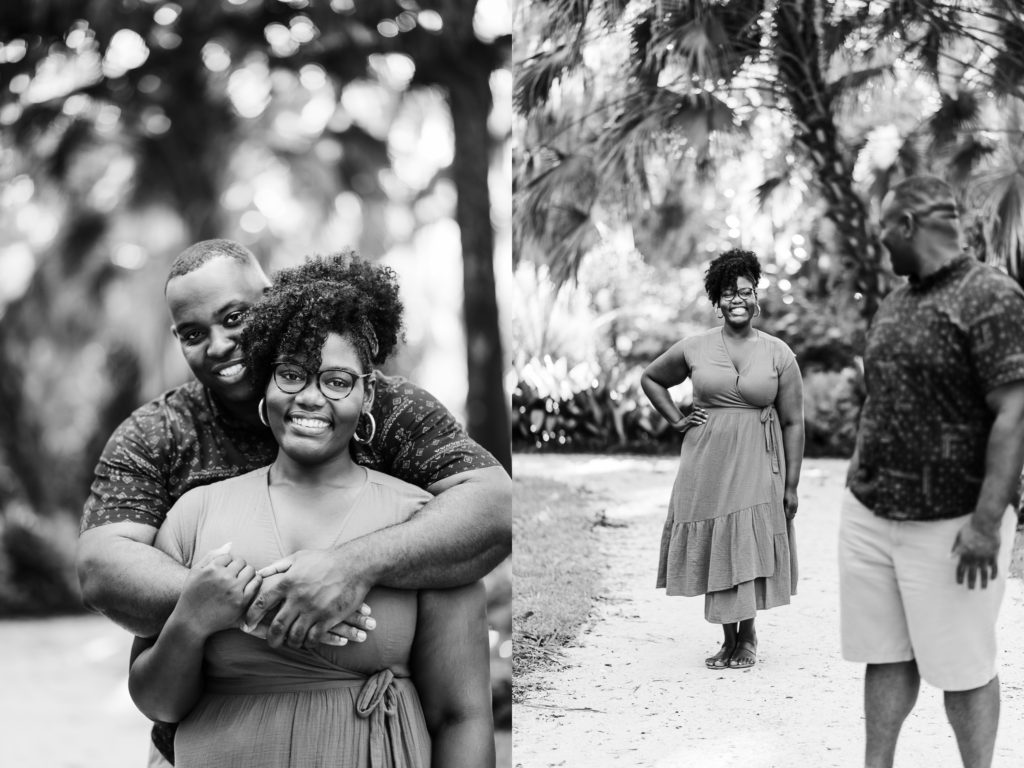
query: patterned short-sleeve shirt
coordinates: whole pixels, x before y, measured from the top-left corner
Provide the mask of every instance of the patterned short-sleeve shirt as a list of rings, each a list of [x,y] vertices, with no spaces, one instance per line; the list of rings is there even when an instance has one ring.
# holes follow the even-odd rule
[[[277,444],[268,428],[253,429],[226,416],[208,390],[195,380],[169,391],[137,409],[111,436],[99,460],[82,520],[82,530],[114,522],[131,521],[159,528],[173,503],[192,488],[248,472],[271,463],[277,454]],[[378,427],[370,444],[351,443],[356,462],[426,489],[436,482],[469,470],[500,465],[492,455],[467,436],[450,412],[425,390],[399,377],[389,377],[376,372],[376,393],[371,412]]]
[[[938,520],[973,513],[985,472],[986,446],[994,418],[985,396],[999,386],[1024,379],[1024,291],[1009,277],[971,258],[962,257],[933,274],[895,289],[882,303],[869,330],[864,363],[867,394],[859,426],[855,458],[847,478],[852,493],[879,516],[895,520]]]

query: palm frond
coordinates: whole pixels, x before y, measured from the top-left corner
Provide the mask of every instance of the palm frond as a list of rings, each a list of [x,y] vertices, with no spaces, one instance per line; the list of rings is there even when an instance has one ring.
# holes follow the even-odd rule
[[[954,144],[962,131],[977,129],[981,111],[981,101],[975,93],[967,89],[963,89],[954,94],[942,93],[941,104],[928,120],[926,124],[930,133],[935,151],[942,151]]]
[[[591,242],[596,231],[589,214],[596,198],[598,186],[594,166],[590,158],[580,155],[559,158],[525,184],[517,194],[514,203],[513,234],[518,244],[535,243],[541,252],[547,254],[552,273],[564,281],[574,275],[587,244]]]
[[[990,81],[994,90],[1000,94],[1014,94],[1021,95],[1021,85],[1024,81],[1024,21],[1015,17],[1000,24],[998,34],[1001,40],[1000,49],[990,62]]]
[[[767,179],[758,186],[755,191],[758,203],[758,208],[762,211],[766,209],[773,194],[778,188],[789,181],[788,176],[775,176]]]
[[[979,204],[983,231],[990,261],[996,261],[1005,266],[1010,275],[1020,282],[1024,279],[1024,166],[1018,165],[997,169],[981,176],[976,187],[977,200]]]
[[[598,231],[591,220],[588,218],[577,222],[576,226],[566,232],[560,240],[555,243],[550,255],[549,267],[551,279],[557,287],[575,282],[583,259],[598,241],[599,237]]]
[[[604,0],[600,4],[600,16],[605,26],[610,28],[617,24],[621,19],[629,3],[629,0]]]
[[[861,88],[884,76],[892,73],[893,69],[892,64],[884,64],[854,71],[844,74],[827,85],[834,98],[844,93]]]
[[[897,166],[902,172],[904,176],[912,176],[920,173],[925,164],[925,159],[922,154],[920,147],[920,143],[917,136],[913,134],[906,138],[899,148],[897,155]]]
[[[870,3],[863,3],[853,14],[832,20],[823,25],[821,37],[822,49],[826,56],[830,57],[844,47],[853,35],[862,32],[870,19],[872,7]]]
[[[992,143],[983,140],[972,134],[955,147],[949,160],[947,175],[954,186],[960,187],[965,185],[984,158],[992,155],[995,151],[995,147]]]
[[[555,83],[569,71],[581,63],[581,49],[575,43],[564,43],[547,52],[535,56],[524,62],[517,68],[513,93],[513,103],[518,112],[525,115],[547,103]]]
[[[671,143],[681,144],[693,152],[697,161],[709,156],[711,138],[715,132],[736,130],[735,112],[726,103],[710,93],[680,94],[665,88],[656,88],[636,95],[616,116],[606,128],[599,143],[600,175],[604,178],[617,178],[628,183],[644,183],[643,158],[651,153],[663,150],[665,145]]]
[[[759,51],[760,29],[758,25],[760,3],[747,1],[743,2],[734,1],[723,6],[707,3],[694,2],[681,5],[680,9],[653,23],[644,66],[649,69],[659,69],[668,64],[681,68],[683,77],[703,81],[715,81],[732,79],[742,65]]]

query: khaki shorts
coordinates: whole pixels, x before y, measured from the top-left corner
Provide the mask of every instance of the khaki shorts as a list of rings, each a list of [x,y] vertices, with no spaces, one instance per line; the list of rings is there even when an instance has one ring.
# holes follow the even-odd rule
[[[152,742],[150,740],[147,768],[172,768],[172,764],[167,761]]]
[[[971,690],[987,684],[996,674],[996,623],[1005,588],[1017,518],[1009,507],[1002,523],[997,577],[984,589],[970,589],[956,582],[957,559],[950,554],[957,533],[970,516],[936,521],[891,521],[875,515],[846,489],[842,506],[839,537],[840,621],[843,658],[872,665],[916,660],[922,680],[945,691]]]

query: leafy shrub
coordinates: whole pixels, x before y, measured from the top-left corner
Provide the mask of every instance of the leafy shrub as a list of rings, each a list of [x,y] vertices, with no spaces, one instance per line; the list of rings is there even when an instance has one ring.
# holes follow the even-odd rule
[[[77,537],[77,525],[68,517],[63,515],[52,518],[42,518],[22,507],[11,504],[0,518],[0,616],[40,616],[83,611],[74,562],[74,550]]]
[[[530,360],[519,373],[519,379],[513,391],[513,446],[520,450],[604,451],[609,450],[657,452],[678,450],[680,438],[650,404],[640,387],[641,365],[619,366],[604,372],[583,365],[568,369],[565,360]]]
[[[830,371],[813,368],[803,374],[805,422],[805,457],[834,457],[849,458],[853,453],[860,410],[865,396],[862,377],[856,368],[848,367],[838,371]]]

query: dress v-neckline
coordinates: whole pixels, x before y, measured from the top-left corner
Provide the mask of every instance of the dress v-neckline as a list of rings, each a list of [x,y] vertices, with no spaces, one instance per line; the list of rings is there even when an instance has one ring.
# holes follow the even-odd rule
[[[732,367],[738,378],[743,375],[743,371],[749,368],[751,360],[754,354],[754,349],[749,353],[743,362],[742,370],[736,364],[730,352],[723,326],[720,330],[720,337],[723,350],[727,359]],[[754,328],[752,339],[756,341],[759,337],[759,332]]]
[[[353,517],[352,512],[365,492],[369,484],[369,471],[364,467],[360,467],[363,471],[363,481],[345,512],[345,517],[331,542],[322,548],[327,549],[337,545]],[[265,487],[272,526],[275,541],[281,557],[287,557],[294,552],[288,552],[284,546],[276,510],[271,493],[270,468],[268,467]]]

